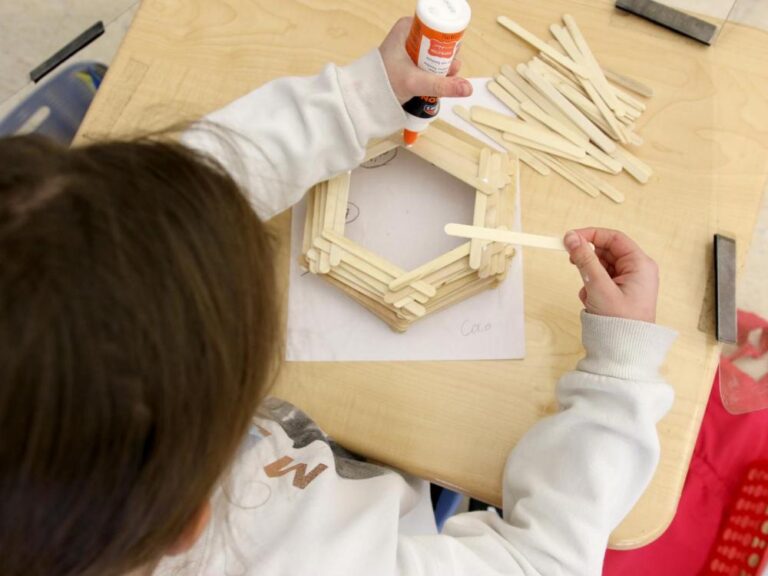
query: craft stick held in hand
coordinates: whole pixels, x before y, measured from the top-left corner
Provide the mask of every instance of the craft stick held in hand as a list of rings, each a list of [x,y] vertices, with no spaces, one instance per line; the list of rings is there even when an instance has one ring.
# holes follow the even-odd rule
[[[451,223],[452,224],[446,224],[445,229],[446,234],[459,237],[492,241],[546,249],[566,251],[562,238],[549,236],[544,236],[503,230]]]

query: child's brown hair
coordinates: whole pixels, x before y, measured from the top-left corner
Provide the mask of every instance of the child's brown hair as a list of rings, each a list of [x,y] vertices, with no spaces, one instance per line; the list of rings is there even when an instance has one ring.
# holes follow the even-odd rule
[[[267,232],[230,176],[214,162],[177,144],[150,140],[104,143],[69,149],[32,135],[0,140],[0,478],[0,576],[101,576],[120,574],[158,560],[202,508],[234,454],[270,378],[278,346],[278,321],[271,245]]]

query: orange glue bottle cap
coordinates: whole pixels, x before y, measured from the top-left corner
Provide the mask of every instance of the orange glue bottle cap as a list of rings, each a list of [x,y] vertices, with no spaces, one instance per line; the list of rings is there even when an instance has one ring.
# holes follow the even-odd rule
[[[403,139],[406,146],[410,146],[414,144],[417,140],[419,136],[419,132],[414,131],[406,129],[403,132]]]

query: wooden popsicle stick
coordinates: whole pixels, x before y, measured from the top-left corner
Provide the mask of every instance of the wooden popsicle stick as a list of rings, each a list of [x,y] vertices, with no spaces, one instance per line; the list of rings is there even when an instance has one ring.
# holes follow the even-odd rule
[[[622,131],[618,121],[613,111],[608,106],[594,86],[590,81],[585,81],[583,85],[587,93],[597,107],[601,115],[607,123],[609,130],[607,131],[610,136],[624,143],[628,142]]]
[[[360,282],[370,287],[371,289],[380,294],[384,302],[391,303],[386,301],[386,296],[390,294],[387,283],[382,281],[367,274],[358,268],[349,264],[345,260],[338,268],[338,270],[344,270],[346,274],[354,276]],[[409,294],[404,294],[400,296],[401,298],[405,296],[412,296],[414,299],[423,303],[430,299],[416,290],[411,289]]]
[[[370,160],[400,146],[401,142],[397,139],[400,135],[395,135],[370,143],[367,148],[365,156],[362,163],[368,162]]]
[[[306,254],[312,245],[312,219],[314,208],[314,190],[312,189],[306,194],[305,209],[305,213],[302,243],[302,254]]]
[[[325,280],[386,323],[395,331],[400,332],[405,332],[409,326],[411,322],[402,318],[394,309],[381,303],[378,299],[371,298],[351,288],[346,284],[333,277],[333,274],[325,276]]]
[[[550,174],[550,169],[526,150],[513,144],[503,139],[501,131],[472,122],[469,110],[462,106],[456,105],[453,109],[454,113],[467,122],[471,124],[490,138],[505,148],[518,156],[521,160],[540,174],[546,176]]]
[[[440,167],[448,166],[455,177],[462,179],[476,177],[479,158],[479,151],[477,146],[473,147],[473,158],[453,148],[454,140],[446,138],[444,134],[439,135],[435,133],[428,135],[429,129],[422,134],[424,138],[420,138],[413,145],[409,146],[408,150],[419,155],[423,159]]]
[[[605,101],[608,107],[618,115],[623,115],[623,110],[625,106],[619,102],[613,90],[609,85],[598,62],[574,18],[569,14],[564,14],[563,20],[575,45],[583,55],[590,68],[593,73],[592,79],[598,92]]]
[[[439,290],[445,286],[462,279],[470,278],[475,279],[479,278],[477,271],[469,269],[457,272],[443,278],[438,282],[434,284]]]
[[[352,286],[362,288],[375,295],[381,300],[386,293],[386,284],[382,283],[371,277],[362,273],[357,269],[348,265],[341,265],[332,270],[332,274],[341,279],[346,283]]]
[[[627,107],[627,112],[623,118],[631,122],[635,122],[639,119],[642,114],[639,110],[631,107]]]
[[[479,150],[477,147],[477,138],[456,126],[439,118],[432,123],[431,127],[439,127],[443,132],[447,132],[455,138],[471,145],[475,150],[475,155],[479,160]]]
[[[508,84],[514,85],[515,88],[534,104],[538,106],[544,111],[569,126],[573,131],[580,132],[581,130],[574,122],[547,98],[544,96],[516,71],[505,65],[501,67],[503,77],[507,79],[508,83],[503,83],[499,79],[499,83],[506,89]]]
[[[642,146],[644,143],[644,139],[638,134],[633,130],[629,128],[623,128],[628,144],[635,146]]]
[[[423,304],[429,301],[430,298],[415,290],[410,287],[407,287],[399,291],[395,292],[387,290],[384,295],[383,299],[386,304],[395,304],[393,303],[406,297],[410,297],[415,301]]]
[[[502,154],[495,152],[491,154],[490,165],[490,181],[498,190],[507,184],[508,178],[506,174],[502,172]]]
[[[577,161],[586,157],[586,151],[583,155],[575,156],[567,153],[560,149],[547,146],[538,142],[519,137],[509,133],[502,133],[502,137],[506,140],[524,147],[567,159]]]
[[[498,227],[498,194],[488,198],[486,209],[484,227],[495,229]],[[482,248],[482,252],[480,268],[477,271],[479,277],[484,278],[490,275],[494,265],[491,257],[494,253],[492,249],[493,243],[489,244],[485,243]]]
[[[653,169],[626,149],[626,148],[619,146],[613,154],[613,157],[621,163],[626,171],[638,181],[643,184],[647,183],[653,173]]]
[[[421,135],[461,158],[468,165],[476,166],[480,155],[480,150],[477,141],[473,141],[459,136],[460,131],[446,122],[436,121]]]
[[[440,146],[428,138],[420,138],[412,146],[411,150],[417,152],[425,160],[431,163],[453,176],[465,182],[474,188],[481,190],[487,194],[492,194],[497,191],[487,182],[483,182],[476,176],[476,169],[470,172],[469,167],[470,163],[464,158]]]
[[[608,157],[612,162],[616,162],[618,169],[615,170],[607,166],[599,161],[588,152],[588,154],[585,158],[578,161],[577,163],[587,167],[592,168],[596,170],[610,174],[616,174],[622,171],[622,166],[616,161],[612,158]]]
[[[598,127],[607,133],[610,132],[610,127],[605,119],[595,104],[583,94],[581,90],[562,82],[555,85],[557,90],[588,117]]]
[[[557,70],[551,61],[545,61],[546,57],[543,59],[534,58],[533,60],[538,66],[538,70],[545,75],[556,88],[589,118],[594,123],[606,133],[611,133],[612,129],[607,118],[600,111],[595,103],[591,101],[583,91],[584,89],[581,83],[577,83],[563,74],[561,70]],[[624,121],[627,117],[627,115],[632,109],[625,107],[623,116],[613,115],[617,121]]]
[[[596,145],[609,154],[616,149],[616,144],[587,118],[550,83],[534,69],[530,69],[523,65],[518,66],[518,72],[528,80],[557,107],[573,121]]]
[[[562,26],[552,25],[550,29],[555,37],[568,54],[573,58],[588,67],[593,73],[590,79],[579,78],[580,84],[596,106],[608,125],[608,133],[617,140],[621,137],[616,126],[617,122],[614,112],[624,116],[626,107],[619,103],[612,88],[607,85],[601,71],[584,40],[582,42],[587,53],[575,42],[573,37]],[[541,66],[537,70],[547,70],[538,61],[536,66]],[[574,26],[576,22],[571,19]]]
[[[566,166],[577,175],[596,187],[601,193],[617,203],[623,203],[625,200],[625,195],[613,186],[604,180],[594,175],[590,171],[572,163]]]
[[[502,243],[496,242],[492,242],[487,245],[484,253],[485,259],[484,265],[478,271],[478,277],[483,279],[493,275],[500,274],[504,269],[504,253],[505,245]],[[490,228],[499,230],[504,229],[499,227],[500,228]]]
[[[324,220],[323,204],[327,187],[327,181],[316,184],[312,191],[314,197],[312,223],[312,245],[315,246],[315,239],[319,238],[321,234]],[[317,255],[316,259],[311,260],[310,271],[316,274],[326,274],[330,268],[330,262],[328,253],[321,249],[315,247],[313,252]]]
[[[525,101],[530,98],[510,80],[510,76],[515,76],[516,72],[509,65],[502,65],[501,69],[502,73],[497,75],[494,77],[495,81],[520,103]]]
[[[412,301],[403,306],[407,311],[419,318],[425,316],[427,312],[426,308],[420,304]]]
[[[321,224],[321,213],[320,209],[321,207],[320,196],[325,183],[321,182],[321,183],[316,184],[310,192],[313,196],[312,209],[312,231],[311,236],[312,240],[320,235],[321,231],[320,222]]]
[[[492,257],[492,261],[494,262],[494,267],[491,274],[498,275],[505,273],[508,263],[505,253],[507,246],[501,243],[497,243],[491,246],[494,246],[493,250],[495,251]]]
[[[577,175],[561,162],[557,159],[544,155],[539,155],[540,159],[554,171],[577,188],[591,197],[596,198],[600,196],[600,191],[594,186]]]
[[[654,93],[653,89],[637,80],[618,73],[606,67],[602,67],[603,72],[608,80],[617,85],[632,91],[646,98],[652,98]]]
[[[568,71],[563,69],[544,54],[539,54],[540,57],[536,56],[531,60],[532,63],[540,65],[539,66],[540,71],[548,77],[553,84],[559,83],[561,82],[569,85],[576,89],[580,89],[580,84],[577,77],[569,73]]]
[[[491,80],[486,85],[488,91],[509,108],[514,113],[519,116],[521,115],[521,109],[520,102],[515,98],[497,82],[495,80]]]
[[[350,251],[347,251],[342,245],[342,262],[341,266],[347,265],[348,268],[353,268],[360,271],[361,273],[371,278],[386,284],[391,280],[391,276],[370,263],[365,259]]]
[[[381,293],[371,286],[360,280],[358,276],[351,274],[343,269],[335,269],[330,272],[330,276],[359,292],[372,300],[381,301]],[[403,308],[416,317],[425,316],[426,310],[422,305],[415,302],[410,297],[401,302],[399,308]]]
[[[351,172],[347,171],[337,176],[333,179],[332,183],[336,189],[336,212],[334,218],[334,222],[333,231],[339,234],[344,234],[345,228],[350,185],[351,181]]]
[[[320,255],[323,251],[330,252],[331,247],[333,243],[330,242],[322,236],[316,236],[312,241],[313,246],[317,251]]]
[[[622,138],[616,126],[617,122],[614,112],[624,115],[626,107],[618,102],[614,92],[607,84],[598,65],[590,60],[591,52],[585,45],[588,55],[583,53],[566,30],[560,26],[552,25],[550,29],[557,40],[571,57],[587,66],[594,73],[590,79],[579,78],[580,84],[596,106],[600,113],[607,123],[608,127],[607,132],[617,139]],[[612,105],[606,104],[610,98]],[[601,78],[605,85],[600,84]]]
[[[491,149],[483,147],[480,154],[478,173],[478,178],[485,183],[490,183],[491,179]]]
[[[515,144],[507,140],[503,140],[503,133],[495,129],[476,124],[477,128],[483,130],[489,137],[502,139],[502,145],[506,146],[510,151],[518,155],[521,160],[541,174],[547,177],[551,172],[550,167],[542,162],[539,156],[540,153],[550,154],[569,161],[578,163],[611,174],[619,174],[623,168],[621,163],[589,142],[586,147],[587,155],[581,159],[560,154],[559,151],[545,148],[529,142],[518,140],[519,144]],[[529,144],[533,145],[526,148]]]
[[[323,220],[322,225],[324,229],[335,230],[335,219],[337,211],[337,198],[338,196],[336,187],[332,184],[334,179],[330,179],[326,185],[325,202],[325,209],[323,213]]]
[[[321,231],[325,229],[325,218],[328,211],[327,209],[328,199],[328,182],[326,181],[320,192],[318,200],[320,205],[318,217],[318,225]],[[326,249],[320,249],[319,252],[320,258],[318,266],[318,270],[320,274],[327,274],[331,270],[330,259],[330,245],[328,245]]]
[[[508,141],[504,141],[501,132],[488,127],[482,127],[482,129],[486,129],[489,131],[495,131],[499,139],[503,142],[503,146],[518,157],[521,161],[543,176],[548,176],[551,172],[550,168],[543,163],[525,148]],[[477,128],[481,129],[479,124]]]
[[[435,287],[436,290],[449,279],[455,277],[462,275],[475,274],[475,271],[469,268],[468,257],[459,260],[429,275],[424,277],[423,281]],[[425,303],[431,299],[416,291],[410,285],[404,288],[395,292],[387,290],[384,296],[385,303],[393,303],[409,296],[413,298],[416,302]]]
[[[640,113],[644,112],[646,109],[646,105],[642,102],[638,100],[619,88],[614,88],[617,98],[622,101],[637,112]]]
[[[445,231],[448,235],[466,238],[477,238],[490,241],[523,246],[557,250],[566,250],[562,239],[558,237],[536,235],[527,233],[517,232],[487,228],[482,228],[466,225],[451,223],[445,225]]]
[[[588,77],[588,72],[583,66],[575,62],[563,55],[533,34],[529,32],[517,23],[506,16],[499,16],[496,21],[505,28],[525,41],[536,48],[538,51],[543,52],[559,63],[579,76],[584,77]]]
[[[316,249],[310,248],[305,254],[309,269],[312,274],[318,274],[318,269],[319,255]]]
[[[437,270],[453,262],[469,255],[470,247],[470,242],[466,242],[458,247],[411,271],[407,272],[392,280],[389,284],[389,290],[396,291],[408,285],[411,285]]]
[[[442,286],[435,298],[427,304],[428,309],[438,307],[440,303],[448,300],[455,301],[464,295],[468,294],[472,290],[475,285],[479,284],[488,285],[484,282],[478,282],[478,276],[476,272],[475,274],[456,279],[449,283]]]
[[[529,113],[524,111],[521,106],[521,101],[519,101],[506,89],[497,81],[489,81],[487,84],[488,91],[503,103],[519,117],[534,126],[544,129],[546,126]],[[523,101],[528,103],[528,106],[538,108],[531,102],[523,95]],[[511,84],[504,76],[498,76],[499,81]],[[540,114],[546,114],[539,109],[538,110]],[[512,86],[513,89],[517,89]]]
[[[346,261],[370,275],[388,284],[394,279],[404,274],[403,270],[346,238],[326,229],[322,235],[329,241],[339,245],[343,252],[342,260]],[[435,288],[423,282],[412,282],[412,287],[427,296],[431,297],[435,296]]]
[[[335,212],[333,220],[333,231],[340,235],[344,234],[345,230],[347,209],[351,176],[351,172],[347,171],[337,176],[329,182],[329,187],[333,187],[335,191]],[[332,243],[329,254],[329,258],[331,266],[338,266],[341,262],[341,251],[337,244]]]
[[[476,278],[468,278],[459,279],[443,287],[440,296],[426,305],[428,314],[454,303],[465,299],[472,295],[485,289],[492,284],[495,279],[493,278],[480,281]]]
[[[521,109],[535,118],[540,122],[570,141],[575,145],[581,148],[585,148],[589,140],[583,133],[570,130],[567,126],[554,117],[546,114],[539,107],[528,101],[522,103]]]
[[[458,277],[462,277],[465,275],[477,273],[469,265],[469,258],[463,258],[451,264],[442,268],[434,273],[425,277],[424,281],[429,283],[439,289],[439,286]]]
[[[474,106],[470,109],[472,121],[483,124],[521,138],[539,143],[546,147],[559,150],[564,154],[578,158],[586,155],[586,150],[568,141],[561,136],[547,129],[529,125],[519,120],[480,106]]]
[[[456,294],[450,294],[443,298],[431,302],[427,307],[427,313],[432,313],[460,301],[465,300],[490,288],[498,285],[498,281],[496,277],[491,277],[481,281],[473,280],[473,284],[466,289],[457,290]]]
[[[396,301],[392,302],[392,306],[399,309],[403,308],[409,304],[414,302],[414,301],[411,297],[407,296]]]
[[[511,180],[510,173],[510,163],[509,154],[505,152],[499,153],[500,161],[499,172],[498,176],[501,183],[499,187],[500,189],[510,184]]]

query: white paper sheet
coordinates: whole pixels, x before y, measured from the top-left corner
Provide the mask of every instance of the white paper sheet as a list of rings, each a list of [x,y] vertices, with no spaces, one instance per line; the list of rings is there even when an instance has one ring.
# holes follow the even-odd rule
[[[498,288],[489,290],[419,320],[403,334],[395,333],[382,321],[322,279],[301,269],[298,264],[306,205],[304,201],[293,209],[288,322],[286,355],[288,361],[383,361],[499,359],[519,359],[525,356],[522,274],[522,253],[519,249],[506,279]],[[445,235],[443,227],[447,222],[471,223],[475,192],[471,188],[403,149],[399,149],[397,156],[377,168],[359,168],[352,172],[346,236],[406,269],[413,269],[465,241]],[[508,112],[484,87],[488,79],[473,79],[475,92],[470,99],[443,99],[440,117],[498,148],[495,144],[452,113],[453,104],[459,103],[467,107],[478,104]],[[516,214],[516,229],[520,228],[519,198]]]

